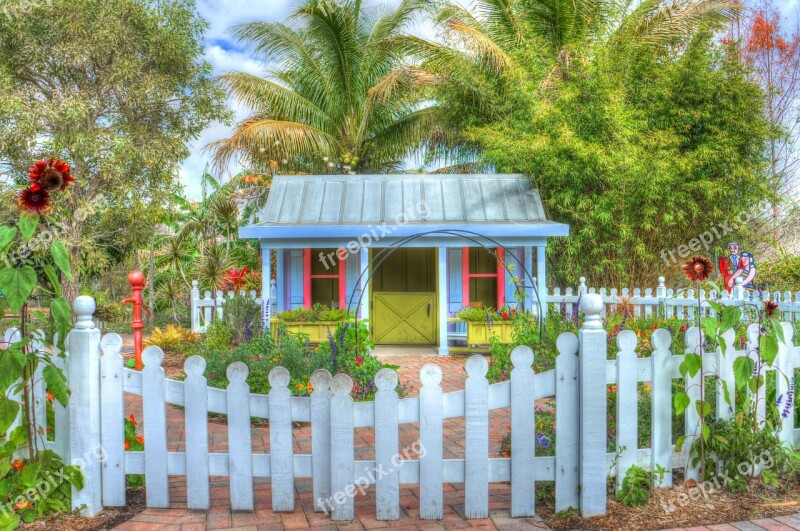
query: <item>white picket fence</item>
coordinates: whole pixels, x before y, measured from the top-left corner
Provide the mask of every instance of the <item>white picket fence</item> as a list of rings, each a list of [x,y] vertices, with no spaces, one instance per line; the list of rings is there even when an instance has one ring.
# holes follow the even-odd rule
[[[226,292],[219,290],[214,293],[207,290],[201,294],[198,281],[194,280],[192,284],[192,288],[190,296],[190,309],[191,331],[196,332],[204,332],[212,322],[214,318],[222,319],[224,314],[223,306],[225,301],[237,296],[249,297],[262,305],[262,298],[255,290],[235,292],[231,290]],[[276,279],[271,280],[269,315],[274,314],[277,310],[277,284]]]
[[[419,484],[420,518],[442,519],[444,483],[464,483],[464,502],[467,518],[485,518],[489,511],[489,483],[511,481],[510,513],[515,517],[535,515],[535,482],[555,481],[555,510],[577,507],[585,517],[606,513],[607,475],[616,476],[618,484],[628,468],[635,464],[653,470],[660,466],[669,471],[656,487],[671,486],[673,469],[684,468],[687,478],[697,478],[698,471],[687,464],[688,443],[682,453],[675,453],[672,430],[673,411],[672,380],[680,378],[679,366],[686,353],[672,353],[670,332],[659,328],[652,336],[653,357],[637,358],[637,338],[631,330],[618,333],[619,354],[615,360],[607,361],[607,335],[602,326],[603,303],[598,294],[586,294],[580,304],[586,320],[578,335],[564,332],[558,339],[556,369],[540,373],[533,372],[534,353],[525,346],[513,350],[510,381],[490,385],[486,379],[488,364],[483,356],[475,355],[466,360],[467,378],[464,391],[442,393],[440,367],[426,364],[420,373],[420,396],[400,399],[395,390],[399,377],[387,368],[377,374],[375,402],[353,402],[351,377],[318,369],[311,377],[313,391],[310,397],[291,397],[288,370],[276,366],[268,376],[272,389],[268,395],[252,394],[247,383],[248,367],[237,361],[226,369],[230,383],[226,390],[207,387],[204,359],[194,356],[185,361],[186,380],[165,379],[162,351],[156,347],[145,348],[143,372],[125,368],[120,352],[123,341],[115,333],[102,337],[91,320],[95,302],[87,296],[76,299],[77,324],[68,339],[67,371],[72,394],[68,408],[56,408],[56,442],[48,444],[63,454],[67,463],[84,465],[85,489],[73,493],[73,505],[93,516],[105,506],[125,506],[125,475],[145,474],[147,507],[170,507],[169,477],[186,477],[188,508],[202,510],[211,508],[209,477],[229,477],[231,506],[235,510],[254,511],[254,478],[271,478],[272,510],[291,511],[295,508],[294,479],[312,477],[315,511],[328,510],[335,521],[354,519],[354,490],[374,483],[377,516],[381,521],[400,518],[399,484]],[[556,397],[555,457],[536,456],[536,399]],[[145,452],[124,451],[125,393],[142,396]],[[489,411],[511,407],[511,458],[494,458],[489,455]],[[702,364],[734,389],[732,363],[748,351],[736,350],[733,332],[726,332],[727,357],[719,350],[705,355]],[[637,447],[638,382],[652,383],[652,448]],[[443,420],[464,417],[465,459],[443,459]],[[171,404],[185,408],[185,452],[168,452],[167,409]],[[793,328],[788,322],[783,325],[786,342],[780,346],[776,367],[788,376],[800,367],[800,349],[792,346]],[[208,413],[228,415],[228,452],[209,451]],[[419,422],[419,459],[399,459],[399,425]],[[607,453],[607,385],[617,385],[617,452]],[[375,460],[355,460],[354,429],[372,427],[375,434]],[[251,417],[269,419],[270,454],[254,453],[251,446]],[[293,453],[293,422],[311,423],[312,453]],[[782,421],[779,436],[788,445],[800,444],[800,430],[795,429],[794,407]],[[695,407],[686,409],[685,433],[696,436],[699,428]],[[700,334],[696,327],[687,331],[687,352],[697,352]],[[716,417],[723,419],[735,414],[718,395]],[[695,400],[700,376],[686,380],[686,389]],[[790,383],[778,376],[777,395],[786,395]],[[748,329],[751,350],[758,338],[757,326]],[[764,399],[758,416],[765,418]]]
[[[661,316],[667,318],[684,318],[693,319],[698,305],[698,292],[694,289],[675,289],[666,287],[664,277],[660,277],[657,288],[645,288],[624,289],[587,287],[585,277],[581,277],[577,288],[555,288],[548,293],[547,300],[550,309],[572,313],[581,296],[587,294],[599,294],[610,311],[614,311],[621,302],[633,307],[635,317]],[[763,308],[763,302],[769,300],[777,303],[781,318],[788,322],[800,321],[800,292],[795,293],[774,291],[760,293],[743,289],[741,278],[736,278],[736,284],[731,293],[699,290],[703,311],[713,315],[713,311],[705,302],[709,300],[716,301],[723,305],[750,306],[757,308]]]

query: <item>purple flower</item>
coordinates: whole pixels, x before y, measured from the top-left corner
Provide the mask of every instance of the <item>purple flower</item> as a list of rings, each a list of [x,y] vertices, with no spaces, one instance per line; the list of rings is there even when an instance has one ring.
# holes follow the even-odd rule
[[[540,433],[536,434],[536,447],[539,448],[549,448],[551,444],[551,443],[550,439],[546,436]]]
[[[781,414],[782,418],[786,418],[791,412],[794,405],[793,394],[795,382],[794,375],[790,381],[788,390],[786,394],[786,401],[784,405],[784,408]]]

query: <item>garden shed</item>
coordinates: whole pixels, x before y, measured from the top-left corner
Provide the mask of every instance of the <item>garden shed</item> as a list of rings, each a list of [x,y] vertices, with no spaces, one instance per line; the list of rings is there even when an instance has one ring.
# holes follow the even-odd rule
[[[269,293],[270,279],[276,279],[275,308],[279,311],[319,303],[335,307],[347,307],[360,299],[359,316],[368,319],[375,344],[419,344],[438,345],[440,355],[448,354],[448,318],[465,306],[499,307],[517,302],[512,276],[520,278],[521,288],[527,292],[525,307],[537,309],[536,300],[546,300],[546,238],[568,236],[569,226],[547,220],[539,193],[528,178],[519,174],[455,175],[345,175],[275,176],[265,208],[251,223],[239,229],[240,237],[259,239],[263,258],[263,293]],[[383,248],[401,245],[378,265],[374,258]],[[269,255],[274,250],[278,256],[274,272]]]

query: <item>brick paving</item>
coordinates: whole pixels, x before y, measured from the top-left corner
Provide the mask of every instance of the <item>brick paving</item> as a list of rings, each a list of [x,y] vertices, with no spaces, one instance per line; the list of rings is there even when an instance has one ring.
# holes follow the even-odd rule
[[[401,485],[401,518],[396,521],[377,521],[375,511],[374,486],[357,495],[354,502],[356,519],[351,522],[333,522],[326,514],[313,512],[311,480],[307,478],[295,479],[296,505],[293,513],[280,513],[271,511],[271,490],[269,480],[261,477],[255,480],[255,512],[231,512],[227,478],[211,478],[211,507],[209,511],[191,511],[186,508],[186,484],[184,477],[172,477],[170,481],[171,509],[148,509],[114,529],[125,531],[183,531],[208,530],[251,531],[295,529],[338,530],[363,530],[383,528],[433,530],[479,527],[504,530],[549,529],[539,518],[510,518],[510,484],[490,484],[490,517],[483,520],[466,520],[463,511],[464,495],[463,484],[444,484],[444,518],[440,520],[419,520],[419,488],[411,485]],[[418,395],[420,368],[429,362],[441,366],[443,375],[442,386],[444,392],[463,390],[466,373],[463,368],[467,357],[449,357],[423,356],[404,357],[390,356],[383,361],[401,366],[397,375],[409,391],[409,396]],[[800,530],[800,513],[792,516],[690,528],[702,531],[710,530],[731,531]],[[465,458],[464,422],[462,418],[444,420],[444,459]],[[184,413],[178,408],[168,407],[168,451],[183,451],[185,446]],[[492,410],[490,418],[490,453],[498,457],[500,441],[510,423],[510,409]],[[357,428],[354,433],[356,460],[374,459],[374,428]],[[209,426],[209,442],[211,452],[227,452],[227,426],[221,422],[211,422]],[[311,453],[311,431],[308,425],[295,425],[294,430],[294,453]],[[254,426],[252,432],[253,452],[269,454],[269,439],[268,426]],[[418,438],[418,424],[403,424],[400,429],[400,448],[409,448]],[[126,415],[133,413],[141,420],[142,408],[140,396],[126,395]],[[674,531],[688,531],[677,527]]]

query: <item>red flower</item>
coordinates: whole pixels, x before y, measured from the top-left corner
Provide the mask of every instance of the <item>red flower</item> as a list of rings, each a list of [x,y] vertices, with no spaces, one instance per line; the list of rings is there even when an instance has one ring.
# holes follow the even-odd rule
[[[136,438],[137,442],[143,445],[144,444],[144,440],[143,436],[137,436]]]
[[[778,304],[773,301],[765,301],[764,305],[765,309],[765,312],[768,317],[772,317],[774,313],[778,308]]]
[[[362,365],[363,363],[363,362],[362,358],[356,356],[355,361],[358,365]]]
[[[30,504],[28,501],[24,501],[13,505],[13,509],[16,510],[22,510],[30,508]]]
[[[507,312],[503,312],[501,315],[501,318],[504,320],[508,320],[509,318],[509,314]]]
[[[684,332],[686,332],[687,328],[685,325],[682,325],[679,329],[679,331]]]
[[[125,442],[124,440],[124,450],[130,450],[130,442],[126,440]]]
[[[237,292],[244,286],[247,281],[248,267],[244,267],[240,270],[232,267],[220,281],[220,288],[224,290],[227,289]]]
[[[138,423],[134,415],[135,414],[131,414],[128,420],[134,424],[134,426],[138,424]]]
[[[71,168],[67,163],[59,159],[57,160],[51,158],[49,161],[43,160],[37,162],[29,168],[29,178],[32,185],[37,185],[47,191],[50,192],[58,190],[64,191],[67,187],[69,183],[75,180],[70,174]]]
[[[19,195],[19,202],[22,208],[30,212],[39,214],[48,210],[51,204],[51,197],[48,191],[42,188],[39,185],[35,184],[21,191]]]
[[[11,465],[15,470],[20,471],[23,469],[24,465],[22,461],[18,459],[13,461]]]

